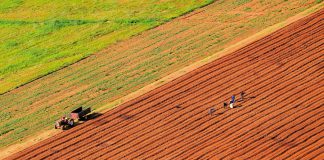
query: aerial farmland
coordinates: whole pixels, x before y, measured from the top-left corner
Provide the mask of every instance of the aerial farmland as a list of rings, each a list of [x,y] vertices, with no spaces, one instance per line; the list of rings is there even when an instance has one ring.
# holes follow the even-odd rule
[[[0,159],[174,159],[324,159],[323,123],[324,85],[323,69],[324,31],[323,26],[324,10],[322,0],[187,0],[101,1],[6,1],[0,2]]]

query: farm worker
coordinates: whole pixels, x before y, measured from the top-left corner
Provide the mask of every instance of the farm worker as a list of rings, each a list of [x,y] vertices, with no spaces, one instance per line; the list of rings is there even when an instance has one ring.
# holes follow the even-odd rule
[[[208,112],[208,114],[212,116],[213,112],[217,111],[216,110],[215,108],[210,108]]]
[[[230,108],[234,108],[234,102],[233,104],[231,100],[230,104]]]
[[[225,110],[227,106],[227,103],[225,101],[223,106]]]
[[[231,99],[233,104],[235,101],[235,95],[232,95]]]
[[[241,101],[244,101],[244,97],[245,93],[243,90],[241,93],[240,91],[240,95]]]
[[[230,108],[234,108],[235,99],[235,95],[234,94],[231,98],[230,104]]]

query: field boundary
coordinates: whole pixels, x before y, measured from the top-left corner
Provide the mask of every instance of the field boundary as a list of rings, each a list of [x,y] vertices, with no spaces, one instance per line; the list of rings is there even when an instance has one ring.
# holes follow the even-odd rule
[[[123,103],[131,100],[136,98],[157,88],[181,76],[213,61],[236,50],[264,37],[282,28],[315,12],[319,10],[323,7],[323,3],[321,3],[296,15],[282,22],[267,28],[233,45],[202,60],[194,63],[167,76],[128,95],[110,103],[94,111],[97,112],[103,113],[114,108]],[[21,143],[10,146],[3,150],[0,150],[0,159],[2,159],[21,150],[59,133],[61,132],[53,129],[46,131],[41,133],[36,136],[32,137]]]

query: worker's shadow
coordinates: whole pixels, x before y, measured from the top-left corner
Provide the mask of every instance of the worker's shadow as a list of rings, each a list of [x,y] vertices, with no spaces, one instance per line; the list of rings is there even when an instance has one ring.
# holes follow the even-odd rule
[[[239,99],[241,100],[237,100],[237,102],[245,102],[250,100],[256,98],[255,96],[248,96],[250,97],[245,97],[243,100]]]
[[[125,120],[129,120],[133,118],[135,116],[132,115],[120,114],[119,117]]]
[[[244,107],[240,104],[241,105],[236,105],[232,107],[234,108],[240,108]]]
[[[224,111],[220,112],[213,112],[211,115],[212,116],[219,116],[225,113]],[[210,115],[210,113],[208,114]]]
[[[224,114],[224,112],[221,112],[213,114],[216,116],[220,116],[220,115]]]

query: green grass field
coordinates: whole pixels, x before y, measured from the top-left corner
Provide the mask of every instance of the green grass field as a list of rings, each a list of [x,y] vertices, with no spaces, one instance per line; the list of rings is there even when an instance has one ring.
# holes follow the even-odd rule
[[[29,82],[37,78],[52,72],[77,61],[114,43],[128,38],[141,32],[166,22],[175,17],[212,2],[212,0],[166,0],[162,1],[156,0],[128,0],[124,1],[108,0],[90,1],[84,2],[76,0],[66,1],[55,0],[51,1],[41,0],[31,0],[27,1],[19,0],[1,0],[0,5],[0,94]]]

